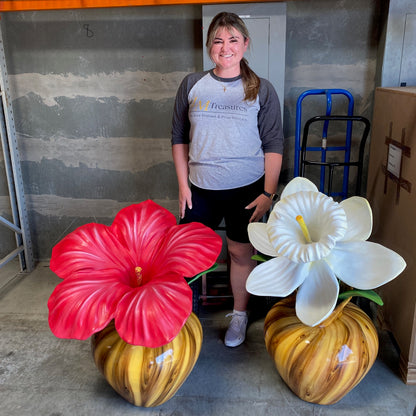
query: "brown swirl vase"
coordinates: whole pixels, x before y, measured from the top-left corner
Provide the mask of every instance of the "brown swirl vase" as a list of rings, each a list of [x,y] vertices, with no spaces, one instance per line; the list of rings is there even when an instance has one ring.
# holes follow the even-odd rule
[[[202,343],[202,329],[199,318],[192,312],[190,317],[174,340],[163,346],[155,348],[131,345],[122,340],[115,329],[113,322],[92,337],[91,344],[95,363],[110,385],[125,399],[136,406],[149,407],[157,406],[172,398],[191,372],[198,358]]]
[[[315,327],[306,326],[296,317],[295,308],[295,297],[290,297],[275,304],[266,316],[264,330],[266,348],[273,359],[280,375],[285,382],[296,395],[305,401],[325,405],[334,404],[342,398],[362,380],[375,361],[378,351],[378,337],[376,329],[370,319],[360,308],[346,300],[337,306],[333,313],[322,323]]]

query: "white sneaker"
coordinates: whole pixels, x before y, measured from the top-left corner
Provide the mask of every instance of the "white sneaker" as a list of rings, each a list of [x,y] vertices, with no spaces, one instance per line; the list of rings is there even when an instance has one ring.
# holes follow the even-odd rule
[[[231,347],[236,347],[243,343],[245,339],[248,320],[247,312],[242,312],[234,310],[233,313],[227,314],[226,317],[232,316],[232,318],[225,336],[224,342],[226,346]]]

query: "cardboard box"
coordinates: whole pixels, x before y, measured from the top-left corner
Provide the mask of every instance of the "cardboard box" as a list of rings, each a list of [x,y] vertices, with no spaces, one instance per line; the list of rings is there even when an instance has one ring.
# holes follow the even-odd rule
[[[400,373],[407,384],[416,384],[416,224],[416,87],[402,87],[400,88],[376,88],[374,112],[372,124],[367,191],[367,197],[373,210],[374,224],[371,239],[397,252],[405,259],[407,266],[404,272],[393,281],[383,286],[378,290],[384,301],[384,306],[379,308],[379,319],[392,333],[400,349]]]

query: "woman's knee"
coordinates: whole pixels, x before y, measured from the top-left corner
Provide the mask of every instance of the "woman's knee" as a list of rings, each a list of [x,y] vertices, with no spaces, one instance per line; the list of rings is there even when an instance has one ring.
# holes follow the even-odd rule
[[[235,263],[242,264],[247,264],[252,262],[251,257],[255,254],[254,249],[250,243],[241,243],[230,240],[228,240],[228,250],[231,261]]]

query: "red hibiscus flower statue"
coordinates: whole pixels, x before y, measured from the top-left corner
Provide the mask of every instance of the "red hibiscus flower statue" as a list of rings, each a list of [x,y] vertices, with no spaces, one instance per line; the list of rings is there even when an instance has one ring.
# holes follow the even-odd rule
[[[222,240],[214,231],[199,223],[177,225],[174,215],[151,200],[123,208],[116,216],[111,226],[94,223],[83,225],[65,237],[53,248],[50,267],[63,281],[55,288],[48,301],[50,329],[58,337],[84,340],[104,328],[114,319],[116,329],[121,338],[129,344],[155,348],[171,342],[182,328],[192,311],[192,292],[185,278],[193,276],[210,268],[215,262],[221,250]]]

